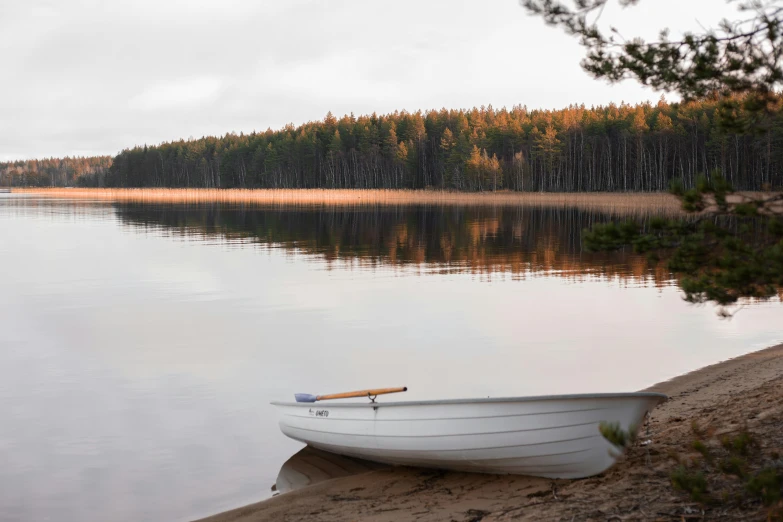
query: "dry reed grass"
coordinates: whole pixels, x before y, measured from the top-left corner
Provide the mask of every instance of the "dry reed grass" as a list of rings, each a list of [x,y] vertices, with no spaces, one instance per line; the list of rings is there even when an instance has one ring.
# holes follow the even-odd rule
[[[666,193],[525,193],[511,192],[473,193],[427,190],[293,189],[187,189],[143,188],[115,189],[27,188],[13,190],[17,192],[55,198],[85,199],[148,203],[194,204],[213,203],[311,207],[332,206],[413,205],[504,206],[574,207],[623,214],[646,213],[654,209],[657,213],[675,214],[680,212],[680,203],[676,197]]]

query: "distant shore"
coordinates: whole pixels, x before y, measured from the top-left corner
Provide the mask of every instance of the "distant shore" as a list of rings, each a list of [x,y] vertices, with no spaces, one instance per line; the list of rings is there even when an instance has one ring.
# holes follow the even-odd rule
[[[411,205],[425,204],[442,205],[472,205],[505,206],[530,205],[565,207],[578,207],[624,213],[654,209],[659,212],[670,213],[680,213],[680,202],[674,195],[658,192],[640,192],[628,193],[606,192],[563,193],[517,192],[506,191],[490,192],[464,192],[433,190],[287,189],[198,189],[176,188],[122,188],[118,189],[72,188],[14,188],[13,192],[47,197],[154,203],[217,203],[240,204],[318,206]]]
[[[753,500],[734,501],[732,496],[721,504],[703,504],[693,501],[686,493],[672,488],[670,474],[678,463],[696,463],[700,455],[695,450],[694,437],[698,435],[721,450],[717,440],[746,429],[754,437],[759,459],[779,459],[783,449],[783,344],[703,368],[656,385],[647,390],[667,393],[671,399],[652,413],[649,434],[643,432],[641,440],[651,439],[651,446],[633,446],[620,462],[604,474],[583,480],[549,480],[531,477],[470,474],[408,468],[388,468],[326,481],[254,504],[206,518],[199,522],[326,521],[364,520],[378,522],[406,520],[427,521],[455,520],[460,521],[551,520],[581,521],[592,520],[763,520],[770,509]],[[727,473],[710,480],[716,495],[737,495],[744,491],[739,479]],[[749,457],[748,466],[759,465]]]

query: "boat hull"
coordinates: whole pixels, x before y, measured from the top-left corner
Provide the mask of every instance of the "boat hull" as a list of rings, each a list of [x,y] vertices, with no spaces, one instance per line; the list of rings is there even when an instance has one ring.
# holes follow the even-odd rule
[[[272,403],[280,411],[280,428],[285,435],[325,451],[383,463],[473,472],[531,475],[552,478],[581,478],[601,473],[612,465],[621,453],[599,433],[600,423],[615,423],[625,430],[636,429],[642,422],[646,413],[666,399],[665,395],[653,393],[628,393],[512,398],[380,403]]]

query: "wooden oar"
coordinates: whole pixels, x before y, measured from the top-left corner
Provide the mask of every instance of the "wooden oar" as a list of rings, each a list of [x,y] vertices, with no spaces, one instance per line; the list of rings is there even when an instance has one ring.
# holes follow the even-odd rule
[[[397,387],[395,388],[390,388],[372,389],[324,395],[315,395],[300,393],[296,393],[295,396],[296,402],[310,402],[310,403],[323,400],[362,397],[374,397],[378,395],[393,393],[403,392],[407,391],[407,387]]]

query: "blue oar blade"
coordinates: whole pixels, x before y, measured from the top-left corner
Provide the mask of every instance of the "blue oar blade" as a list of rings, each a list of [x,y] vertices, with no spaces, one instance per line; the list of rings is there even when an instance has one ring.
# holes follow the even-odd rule
[[[301,393],[297,393],[296,392],[295,397],[296,402],[307,402],[312,403],[317,401],[317,397],[318,396],[309,394]]]

